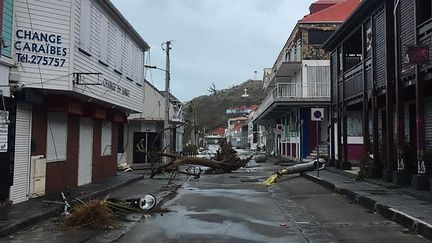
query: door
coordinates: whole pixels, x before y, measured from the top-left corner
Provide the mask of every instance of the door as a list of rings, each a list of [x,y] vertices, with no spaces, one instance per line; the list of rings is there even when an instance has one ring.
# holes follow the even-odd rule
[[[135,149],[136,147],[138,143],[142,142],[145,150],[150,151],[160,151],[161,147],[161,136],[158,136],[158,133],[152,132],[135,132],[133,136],[133,144]],[[134,149],[133,156],[133,163],[148,163],[150,162],[148,156],[146,156],[142,153],[138,151],[139,150]],[[161,162],[160,157],[156,158],[152,158],[155,160],[152,162]]]
[[[92,179],[92,161],[93,139],[93,122],[91,118],[81,118],[80,121],[79,147],[78,170],[78,186],[86,184],[91,183]]]

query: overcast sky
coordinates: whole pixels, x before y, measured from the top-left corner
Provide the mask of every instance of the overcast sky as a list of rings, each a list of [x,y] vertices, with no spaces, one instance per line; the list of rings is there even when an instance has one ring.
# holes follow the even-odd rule
[[[214,82],[218,90],[242,83],[246,80],[254,78],[254,70],[258,71],[258,79],[262,79],[262,70],[266,67],[271,67],[298,19],[307,14],[309,6],[314,0],[111,0],[136,29],[151,47],[150,53],[151,63],[146,63],[165,68],[165,55],[160,46],[164,42],[168,40],[174,40],[171,53],[171,92],[182,101],[187,101],[197,96],[208,94],[207,88]],[[147,71],[147,79],[160,89],[164,89],[164,73],[153,69],[151,77]]]

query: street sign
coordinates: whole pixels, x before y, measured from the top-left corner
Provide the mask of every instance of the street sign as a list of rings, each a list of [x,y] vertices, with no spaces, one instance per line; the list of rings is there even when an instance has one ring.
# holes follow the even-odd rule
[[[324,108],[311,108],[311,121],[323,121],[324,119]]]
[[[0,111],[0,152],[7,152],[8,148],[8,120],[7,118],[9,113],[7,112],[9,111]]]
[[[282,133],[284,129],[284,125],[282,124],[277,124],[276,127],[276,131],[279,135],[280,134]]]

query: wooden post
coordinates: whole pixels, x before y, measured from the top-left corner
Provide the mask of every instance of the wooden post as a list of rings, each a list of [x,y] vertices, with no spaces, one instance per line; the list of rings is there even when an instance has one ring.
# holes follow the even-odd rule
[[[351,169],[351,167],[348,162],[348,153],[347,124],[347,106],[346,102],[345,77],[344,73],[345,71],[344,62],[345,58],[343,48],[342,50],[342,55],[343,53],[342,61],[342,65],[343,69],[342,74],[342,119],[343,139],[343,157],[341,165],[342,170],[343,169]]]
[[[335,78],[334,75],[334,71],[332,70],[336,69],[337,71],[337,63],[335,68],[334,63],[334,57],[335,55],[337,61],[337,54],[333,53],[330,56],[331,60],[330,77],[330,108],[328,114],[328,120],[330,127],[330,129],[328,129],[330,138],[330,151],[329,149],[330,157],[329,166],[334,166],[335,164],[335,154],[334,133],[334,101],[335,103],[334,96],[335,96],[333,87],[338,87],[337,76],[337,74]]]
[[[416,97],[416,130],[417,154],[418,174],[413,177],[413,186],[418,190],[429,190],[429,179],[426,173],[425,163],[424,159],[425,145],[425,133],[424,110],[424,83],[420,76],[420,69],[419,65],[415,65],[415,77],[416,85],[415,89]],[[414,11],[414,22],[415,44],[419,44],[418,33],[416,28],[417,24],[417,20],[416,11]],[[417,9],[416,2],[414,0],[415,9]]]
[[[341,137],[342,133],[342,122],[341,105],[342,95],[340,91],[339,82],[339,73],[340,67],[338,66],[337,88],[337,139],[338,157],[338,161],[337,166],[339,169],[341,165],[343,160],[342,155],[342,141]],[[337,52],[337,60],[338,65],[341,65],[339,57],[340,53],[340,47],[338,47]]]
[[[366,31],[363,23],[362,28],[362,53],[363,61],[362,59],[363,73],[363,77],[362,75],[363,81],[363,133],[364,153],[364,157],[368,156],[370,149],[369,127],[369,113],[368,104],[369,100],[367,88],[367,72],[366,63],[365,61],[367,53],[365,49],[366,48],[365,36],[366,38]],[[364,168],[365,164],[360,165]],[[362,164],[366,161],[362,160]]]
[[[372,73],[372,81],[373,79],[372,86],[372,113],[373,129],[372,133],[373,141],[373,152],[374,156],[373,169],[372,167],[373,172],[372,177],[381,177],[381,170],[379,170],[380,165],[376,164],[380,157],[379,144],[378,120],[378,110],[376,90],[376,83],[375,60],[376,60],[375,53],[375,37],[372,40],[372,49],[371,53],[372,59],[371,57],[372,63],[371,67]],[[376,32],[375,26],[375,22],[373,17],[371,17],[371,23],[372,33]]]
[[[394,52],[392,52],[394,42],[393,37],[390,31],[394,29],[393,20],[393,5],[390,1],[386,1],[385,13],[386,27],[386,61],[387,59],[386,68],[386,152],[387,162],[385,171],[383,171],[383,179],[388,182],[393,181],[393,171],[396,166],[395,160],[394,141],[394,70]]]
[[[404,93],[404,89],[401,78],[401,55],[400,32],[400,7],[398,7],[394,17],[394,39],[395,55],[394,53],[395,61],[395,78],[396,98],[397,120],[397,132],[396,130],[397,138],[397,159],[397,170],[393,172],[393,183],[400,185],[408,185],[411,183],[411,179],[406,170],[406,159],[404,154],[405,146],[405,128]]]

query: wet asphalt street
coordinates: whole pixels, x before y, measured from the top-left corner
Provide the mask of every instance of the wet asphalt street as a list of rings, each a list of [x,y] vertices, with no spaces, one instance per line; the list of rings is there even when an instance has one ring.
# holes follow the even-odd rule
[[[326,189],[298,175],[287,176],[276,185],[268,188],[262,186],[258,183],[280,167],[267,164],[257,167],[245,169],[234,173],[218,175],[203,175],[199,181],[187,181],[185,177],[178,177],[174,182],[181,186],[176,193],[158,190],[167,182],[167,177],[159,177],[152,180],[146,179],[113,192],[112,196],[125,197],[150,192],[164,198],[164,206],[170,209],[169,213],[148,215],[130,215],[122,220],[115,229],[107,231],[61,231],[53,219],[47,220],[19,232],[9,237],[1,238],[0,242],[66,242],[70,243],[81,242],[231,242],[429,242],[423,238],[412,234],[407,230],[393,222],[386,220],[379,215],[351,202],[337,194],[332,193]]]
[[[422,237],[410,234],[407,230],[393,222],[386,220],[379,215],[369,211],[358,205],[353,204],[344,198],[302,177],[295,175],[287,177],[277,185],[270,188],[261,187],[257,181],[264,179],[274,168],[264,166],[230,174],[218,175],[206,175],[198,181],[184,183],[177,195],[165,204],[173,211],[162,216],[158,215],[139,222],[125,235],[117,242],[429,242]]]

